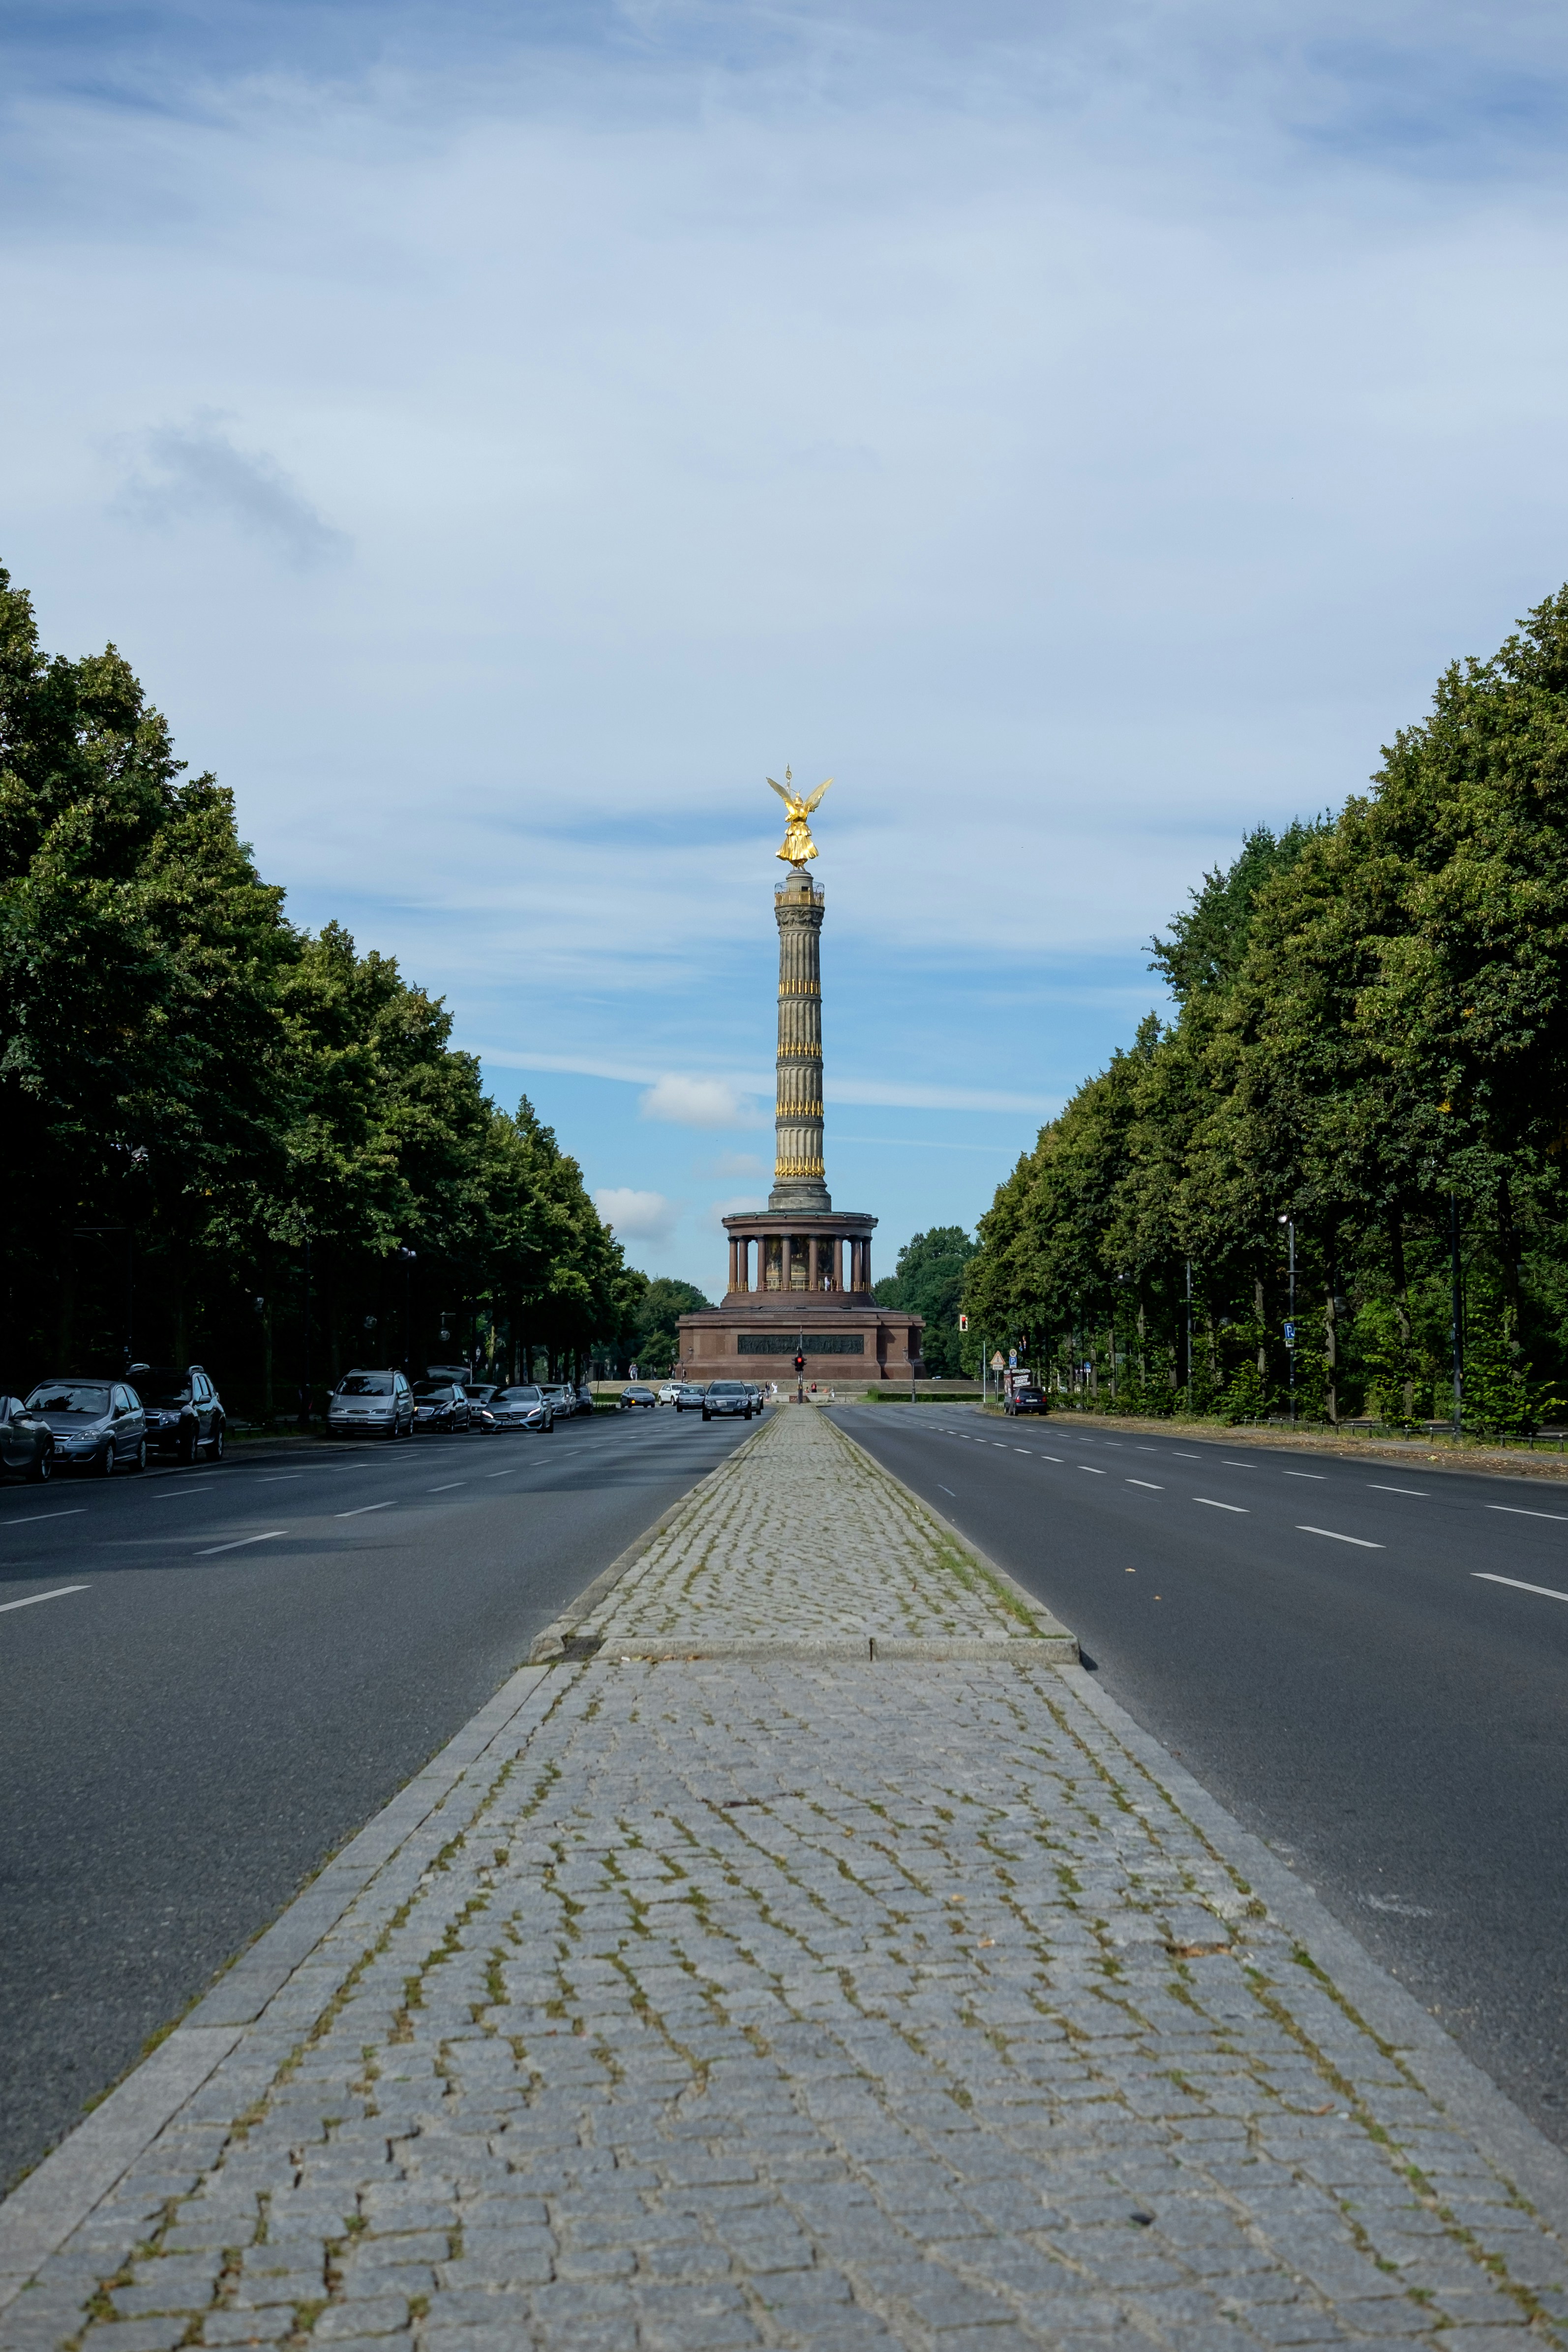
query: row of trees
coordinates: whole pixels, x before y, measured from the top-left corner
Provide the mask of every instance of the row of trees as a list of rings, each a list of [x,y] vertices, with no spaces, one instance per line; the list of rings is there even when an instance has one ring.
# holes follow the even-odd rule
[[[1460,1367],[1465,1422],[1480,1431],[1523,1432],[1563,1414],[1568,1339],[1568,587],[1538,607],[1492,660],[1455,663],[1440,681],[1430,717],[1397,735],[1372,784],[1333,817],[1250,835],[1231,867],[1211,873],[1152,952],[1177,1006],[1172,1021],[1154,1016],[1040,1133],[983,1217],[964,1301],[988,1344],[1019,1344],[1087,1401],[1128,1411],[1216,1410],[1239,1421],[1294,1407],[1303,1418],[1447,1419]],[[1296,1257],[1295,1346],[1286,1343],[1291,1243]]]
[[[50,1370],[196,1359],[216,1370],[230,1405],[268,1416],[352,1362],[479,1359],[514,1378],[542,1359],[556,1372],[576,1371],[597,1339],[614,1346],[634,1331],[646,1285],[595,1211],[579,1171],[525,1099],[510,1114],[485,1097],[474,1057],[453,1049],[447,1010],[334,923],[312,937],[286,919],[282,890],[263,881],[236,829],[231,795],[208,774],[187,779],[164,723],[114,647],[79,661],[43,655],[29,602],[0,571],[0,1091],[8,1184],[3,1335],[9,1385]]]

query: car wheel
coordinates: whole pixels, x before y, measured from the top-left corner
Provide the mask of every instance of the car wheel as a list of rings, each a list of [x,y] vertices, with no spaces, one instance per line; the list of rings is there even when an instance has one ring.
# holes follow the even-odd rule
[[[181,1465],[187,1465],[194,1464],[196,1457],[196,1438],[194,1431],[182,1429],[177,1446],[177,1458]]]
[[[115,1454],[113,1441],[111,1437],[106,1440],[101,1454],[93,1463],[92,1467],[95,1474],[106,1477],[112,1476],[115,1465]]]
[[[702,1418],[705,1423],[709,1421],[710,1416],[708,1411],[705,1408],[702,1412]]]
[[[53,1448],[52,1444],[42,1448],[37,1456],[26,1472],[27,1480],[32,1483],[47,1483],[52,1478],[54,1472]]]
[[[223,1461],[225,1451],[225,1433],[223,1425],[219,1424],[216,1430],[208,1447],[208,1458],[216,1464]]]
[[[136,1473],[143,1473],[147,1465],[148,1450],[145,1439],[142,1439],[139,1444],[132,1458],[132,1470]]]
[[[745,1420],[749,1422],[752,1416],[752,1409],[748,1407],[745,1412],[743,1416]]]

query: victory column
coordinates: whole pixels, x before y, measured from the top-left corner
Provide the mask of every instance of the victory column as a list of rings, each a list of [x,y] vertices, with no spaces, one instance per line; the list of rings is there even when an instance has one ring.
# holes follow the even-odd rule
[[[870,1236],[878,1220],[868,1213],[833,1212],[825,1170],[820,941],[826,895],[805,870],[817,853],[808,822],[834,779],[828,778],[808,799],[797,796],[787,766],[784,784],[765,779],[786,803],[787,832],[777,856],[791,870],[773,896],[779,938],[774,1178],[767,1210],[725,1217],[730,1242],[729,1278],[722,1307],[680,1318],[680,1353],[690,1380],[732,1377],[771,1380],[790,1370],[796,1350],[806,1356],[805,1378],[844,1381],[906,1380],[921,1371],[921,1318],[876,1306],[871,1296]]]

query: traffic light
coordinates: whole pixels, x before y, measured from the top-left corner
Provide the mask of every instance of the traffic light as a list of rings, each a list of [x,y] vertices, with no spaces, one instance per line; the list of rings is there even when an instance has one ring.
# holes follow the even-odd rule
[[[796,1353],[795,1360],[795,1367],[799,1374],[804,1371],[805,1361],[804,1354]]]

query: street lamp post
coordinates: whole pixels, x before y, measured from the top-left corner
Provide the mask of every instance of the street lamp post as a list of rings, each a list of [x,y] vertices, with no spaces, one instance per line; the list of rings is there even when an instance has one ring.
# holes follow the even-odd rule
[[[1459,1213],[1457,1192],[1450,1192],[1451,1358],[1454,1436],[1457,1444],[1462,1433],[1463,1399],[1463,1310]]]
[[[1296,1304],[1295,1225],[1292,1212],[1279,1215],[1279,1222],[1287,1227],[1289,1261],[1289,1307],[1285,1333],[1288,1354],[1289,1402],[1289,1419],[1293,1427],[1296,1421],[1295,1353],[1296,1337],[1295,1313]]]
[[[405,1267],[405,1348],[404,1369],[411,1379],[412,1373],[411,1322],[411,1270],[418,1253],[405,1245],[399,1245],[397,1255]]]

